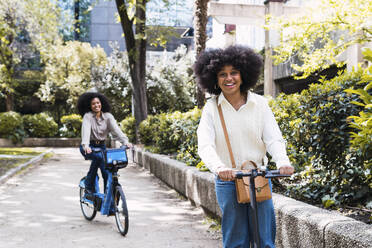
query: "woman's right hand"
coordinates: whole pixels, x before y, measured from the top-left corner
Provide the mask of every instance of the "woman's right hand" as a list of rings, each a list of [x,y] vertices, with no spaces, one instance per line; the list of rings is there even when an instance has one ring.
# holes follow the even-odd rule
[[[224,181],[231,181],[235,179],[235,174],[233,170],[228,168],[222,168],[217,170],[217,174],[220,179]]]
[[[90,154],[92,151],[90,147],[89,146],[85,146],[83,147],[85,154]]]

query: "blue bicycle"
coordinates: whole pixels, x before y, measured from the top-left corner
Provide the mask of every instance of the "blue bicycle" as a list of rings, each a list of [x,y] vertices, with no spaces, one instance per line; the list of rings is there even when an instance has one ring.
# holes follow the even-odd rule
[[[118,181],[118,170],[126,167],[128,163],[128,160],[126,152],[126,146],[119,149],[109,149],[103,150],[100,148],[93,148],[91,152],[101,152],[103,156],[105,164],[105,169],[109,172],[107,182],[105,188],[104,193],[100,193],[98,180],[99,180],[98,176],[96,177],[95,186],[95,193],[87,193],[85,190],[85,177],[82,178],[79,185],[80,189],[80,204],[83,215],[86,219],[90,221],[94,219],[98,210],[103,215],[111,216],[114,215],[116,220],[116,224],[119,231],[124,237],[127,234],[129,226],[129,220],[126,199],[122,187]]]

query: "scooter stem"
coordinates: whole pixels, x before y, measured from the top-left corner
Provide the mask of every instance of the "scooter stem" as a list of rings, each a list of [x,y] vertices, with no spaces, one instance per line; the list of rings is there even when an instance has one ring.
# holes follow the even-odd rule
[[[258,223],[257,203],[256,198],[255,182],[255,178],[258,176],[257,169],[253,169],[252,171],[251,169],[250,183],[249,188],[250,186],[250,197],[251,201],[250,202],[253,213],[252,218],[253,225],[254,231],[253,229],[254,243],[254,248],[260,248],[259,232]]]

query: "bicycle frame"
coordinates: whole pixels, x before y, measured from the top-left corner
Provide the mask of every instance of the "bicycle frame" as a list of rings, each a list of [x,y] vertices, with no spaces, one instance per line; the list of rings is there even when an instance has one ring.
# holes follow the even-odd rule
[[[117,171],[111,171],[108,175],[106,187],[106,192],[102,193],[100,191],[99,182],[98,184],[99,178],[97,175],[95,182],[95,187],[96,193],[92,194],[94,198],[100,198],[102,203],[100,207],[100,209],[96,209],[103,215],[108,215],[113,212],[114,212],[114,208],[113,206],[114,202],[113,195],[113,190],[114,190],[116,186],[120,186],[120,182],[119,184],[118,179]],[[80,183],[80,187],[84,188],[86,183],[82,180]],[[93,204],[93,200],[89,199],[85,199]]]

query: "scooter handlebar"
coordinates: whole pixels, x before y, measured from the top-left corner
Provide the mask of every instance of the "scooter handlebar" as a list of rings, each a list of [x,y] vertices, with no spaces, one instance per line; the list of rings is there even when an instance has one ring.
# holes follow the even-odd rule
[[[280,174],[280,171],[278,170],[269,170],[267,171],[257,171],[254,174],[255,177],[260,176],[267,178],[282,177],[290,177],[291,175],[284,174]],[[245,173],[241,171],[237,171],[236,173],[235,171],[235,177],[238,179],[240,179],[244,177],[250,177],[252,176],[252,172],[249,172]]]

